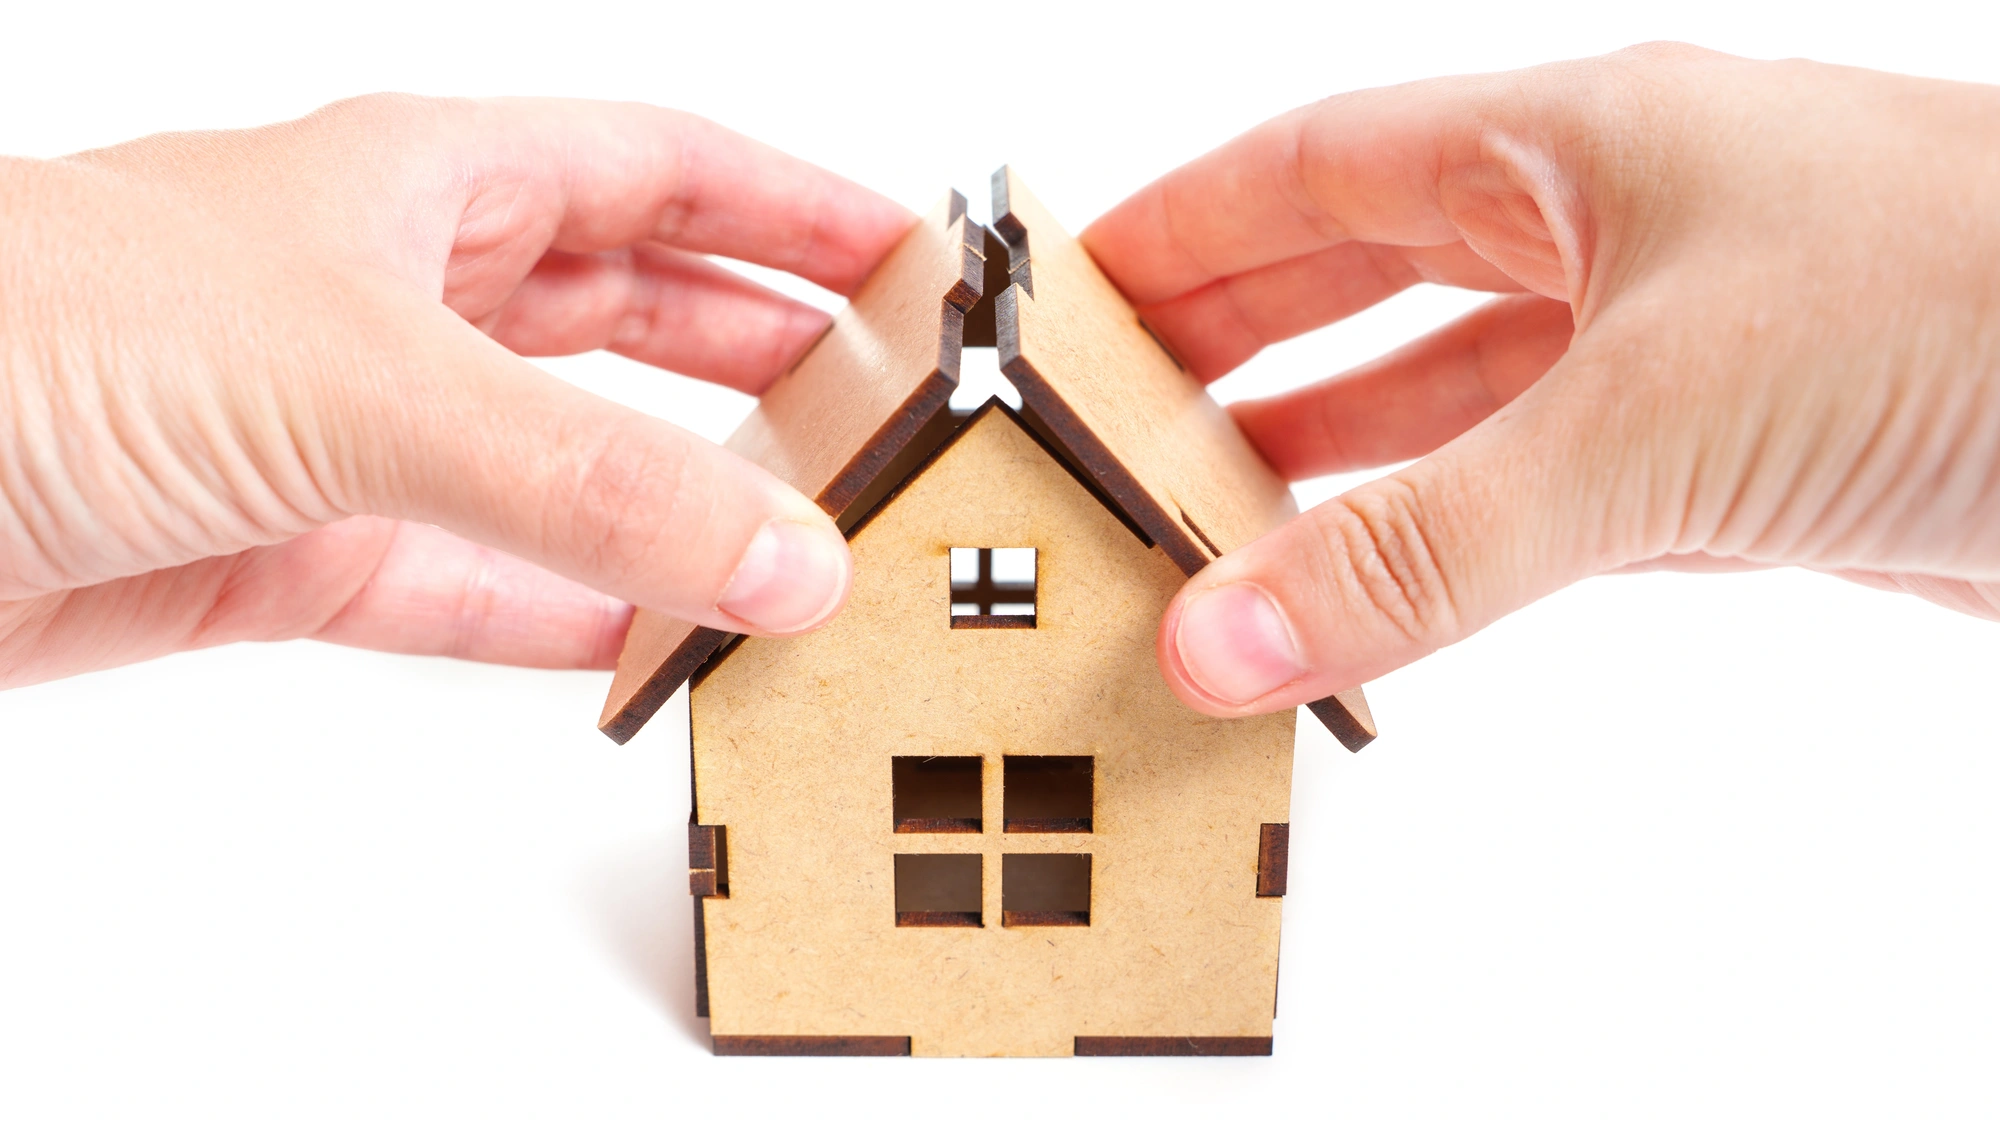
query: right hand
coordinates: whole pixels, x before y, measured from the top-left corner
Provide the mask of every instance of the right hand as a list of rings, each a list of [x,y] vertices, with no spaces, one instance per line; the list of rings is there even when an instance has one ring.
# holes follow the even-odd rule
[[[1193,576],[1165,614],[1159,635],[1162,670],[1181,699],[1213,715],[1284,709],[1369,680],[1463,637],[1544,595],[1590,575],[1636,567],[1806,566],[2000,618],[2000,90],[1796,62],[1752,62],[1683,47],[1653,45],[1594,60],[1341,95],[1280,117],[1153,183],[1094,223],[1081,237],[1154,329],[1204,381],[1219,377],[1270,343],[1345,317],[1421,280],[1513,294],[1356,371],[1275,399],[1238,404],[1234,416],[1277,469],[1294,479],[1422,457],[1413,465],[1325,503]]]

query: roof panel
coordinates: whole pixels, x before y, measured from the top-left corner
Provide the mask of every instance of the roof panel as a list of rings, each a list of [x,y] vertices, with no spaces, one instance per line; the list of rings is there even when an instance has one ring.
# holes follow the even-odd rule
[[[1289,490],[1204,387],[1165,350],[1079,242],[1060,226],[1009,167],[993,177],[993,226],[1009,247],[1011,286],[993,297],[1002,369],[1020,390],[1025,408],[1047,427],[1106,493],[1190,576],[1221,555],[1242,547],[1298,513]],[[1312,711],[1352,750],[1374,738],[1375,726],[1358,688],[1312,703]]]
[[[867,279],[822,338],[762,396],[757,407],[725,444],[729,449],[768,469],[839,519],[929,422],[943,411],[957,380],[964,311],[978,300],[983,274],[983,229],[965,219],[963,198],[954,191],[921,220]],[[641,609],[634,616],[598,726],[617,742],[627,741],[686,679],[727,640],[728,634]]]

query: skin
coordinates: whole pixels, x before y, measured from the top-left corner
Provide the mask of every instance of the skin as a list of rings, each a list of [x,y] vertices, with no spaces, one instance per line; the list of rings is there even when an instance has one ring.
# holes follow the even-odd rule
[[[569,387],[519,358],[606,349],[756,394],[826,326],[827,317],[705,260],[711,252],[786,270],[846,294],[915,220],[876,194],[692,116],[638,105],[372,97],[334,105],[300,121],[246,132],[162,136],[55,161],[0,160],[0,687],[19,685],[228,641],[311,637],[364,647],[548,667],[609,667],[635,602],[729,630],[785,635],[826,621],[846,597],[850,565],[843,538],[817,507],[757,467],[679,429]]]
[[[1795,62],[1761,63],[1658,45],[1589,61],[1341,95],[1275,119],[1145,188],[1086,230],[1085,244],[1193,372],[1214,380],[1271,343],[1337,320],[1422,280],[1503,293],[1483,310],[1357,370],[1234,413],[1274,465],[1293,479],[1417,458],[1415,464],[1317,508],[1191,578],[1160,624],[1160,665],[1181,699],[1217,716],[1278,710],[1377,677],[1582,577],[1629,569],[1801,565],[2000,618],[2000,131],[2000,91]],[[601,348],[756,393],[811,342],[827,318],[704,261],[709,252],[762,263],[848,293],[915,219],[877,195],[697,119],[648,107],[536,101],[455,103],[386,96],[342,103],[297,122],[249,132],[160,137],[57,161],[0,160],[0,687],[236,640],[311,637],[375,648],[555,667],[607,667],[634,602],[732,631],[785,635],[824,623],[845,599],[851,565],[841,538],[816,507],[752,465],[673,427],[567,387],[518,358]]]
[[[1750,62],[1681,46],[1650,46],[1599,59],[1341,95],[1278,117],[1147,186],[1087,229],[1081,237],[1165,342],[1204,380],[1220,377],[1269,344],[1347,316],[1421,280],[1506,294],[1465,318],[1354,371],[1233,412],[1273,465],[1293,480],[1416,458],[1416,463],[1319,506],[1195,575],[1163,615],[1160,663],[1175,692],[1192,707],[1225,717],[1291,707],[1404,666],[1576,580],[1631,568],[1808,567],[2000,619],[2000,175],[2000,90],[1790,61]]]

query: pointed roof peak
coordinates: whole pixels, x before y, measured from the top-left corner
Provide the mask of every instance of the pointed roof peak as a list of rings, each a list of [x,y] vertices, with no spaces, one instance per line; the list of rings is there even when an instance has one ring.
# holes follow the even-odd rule
[[[813,349],[773,385],[727,445],[813,498],[850,533],[963,428],[997,410],[1007,413],[1144,541],[1157,545],[1189,575],[1289,519],[1297,510],[1289,492],[1205,389],[1164,349],[1082,247],[1047,212],[1009,167],[993,174],[993,231],[967,220],[965,199],[954,191],[908,234],[868,279]],[[641,610],[634,618],[599,728],[624,743],[730,636]],[[964,417],[948,410],[963,346],[997,345],[1002,371],[1023,396],[1019,412],[994,397]],[[1374,726],[1359,688],[1310,705],[1342,742],[1355,749],[1374,737]]]

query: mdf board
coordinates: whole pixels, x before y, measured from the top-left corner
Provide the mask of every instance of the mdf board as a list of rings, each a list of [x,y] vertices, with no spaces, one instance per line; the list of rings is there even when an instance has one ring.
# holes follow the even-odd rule
[[[920,221],[867,279],[821,339],[761,397],[757,407],[728,440],[725,447],[764,467],[838,518],[919,432],[943,411],[957,381],[964,314],[979,298],[984,268],[984,230],[965,219],[963,198],[953,191]],[[632,736],[689,674],[724,642],[726,635],[641,608],[634,616],[600,720],[600,729],[621,743]]]
[[[1024,402],[1095,479],[1188,575],[1274,529],[1298,512],[1289,490],[1200,383],[1164,349],[1078,241],[1059,224],[1009,167],[993,174],[994,228],[1009,248],[1011,285],[993,295],[997,342],[1003,369],[1020,391]],[[1352,751],[1377,736],[1362,688],[1355,687],[1309,704],[1314,714]]]
[[[777,1037],[907,1038],[915,1055],[1061,1055],[1114,1038],[1265,1039],[1271,1035],[1281,899],[1257,896],[1261,826],[1287,822],[1295,712],[1218,721],[1180,705],[1154,665],[1153,629],[1184,575],[1099,503],[1008,411],[987,407],[854,533],[855,590],[843,615],[804,638],[747,640],[696,683],[691,696],[697,821],[728,828],[729,897],[703,901],[711,1027],[719,1042],[775,1042]],[[1035,628],[951,628],[947,554],[952,547],[1033,547],[1037,550]],[[1089,833],[1003,833],[1005,755],[1090,755],[1095,797]],[[895,833],[891,777],[895,756],[966,755],[982,759],[983,832]],[[1027,854],[1091,855],[1088,926],[1002,926],[1003,857]],[[927,927],[895,925],[896,854],[979,855],[981,926]]]
[[[1052,217],[1009,167],[995,173],[995,227],[1012,250],[1012,272],[1027,283],[997,296],[1002,365],[1027,402],[1108,487],[1135,520],[1189,572],[1275,528],[1298,511],[1288,489],[1204,388],[1165,351],[1083,247]]]

